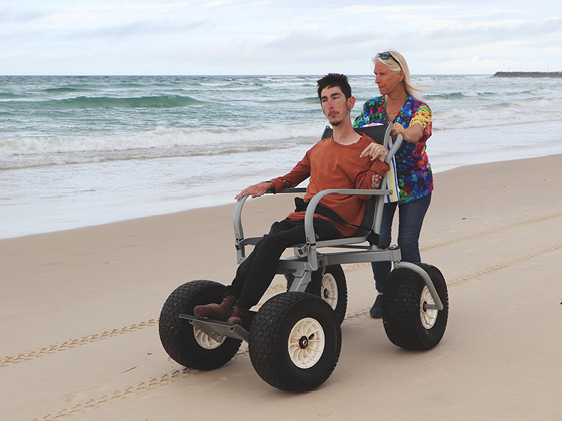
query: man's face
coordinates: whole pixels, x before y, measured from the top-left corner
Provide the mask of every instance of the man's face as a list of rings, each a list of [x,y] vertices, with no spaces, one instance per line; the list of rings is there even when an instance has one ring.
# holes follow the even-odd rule
[[[354,107],[355,98],[351,97],[347,100],[339,87],[332,87],[330,88],[324,88],[321,93],[321,104],[323,112],[333,126],[338,126],[345,118],[349,118],[349,111]]]

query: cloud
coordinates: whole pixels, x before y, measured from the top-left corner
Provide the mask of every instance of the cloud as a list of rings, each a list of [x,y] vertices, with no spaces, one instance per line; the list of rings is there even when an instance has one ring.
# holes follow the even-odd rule
[[[485,73],[492,74],[498,71],[548,71],[548,64],[539,60],[528,61],[518,60],[511,60],[502,58],[498,59],[483,59],[476,56],[469,59],[456,59],[439,63],[438,68],[440,73],[453,74],[472,74]]]
[[[22,23],[24,24],[30,21],[37,20],[47,16],[52,12],[48,11],[42,11],[34,9],[14,9],[4,8],[0,10],[0,23],[7,24],[18,24]]]
[[[279,37],[265,44],[264,48],[287,50],[297,53],[296,48],[300,54],[306,54],[313,50],[331,51],[335,55],[342,54],[341,48],[353,45],[359,46],[364,43],[369,43],[375,37],[381,35],[376,31],[363,32],[362,31],[346,33],[346,34],[325,35],[325,32],[320,28],[309,28],[309,30],[294,31],[284,36]]]
[[[552,70],[562,69],[562,54],[559,41],[562,35],[562,4],[539,0],[529,3],[522,0],[474,0],[470,7],[444,0],[422,0],[414,4],[409,0],[396,0],[383,6],[344,2],[331,4],[318,0],[286,0],[277,2],[257,0],[171,0],[164,2],[153,0],[37,0],[33,9],[24,5],[31,0],[14,0],[11,6],[0,10],[0,74],[29,74],[31,68],[40,73],[51,71],[61,62],[59,73],[164,74],[323,74],[327,71],[339,71],[350,74],[366,74],[372,71],[371,56],[391,47],[404,53],[413,73],[486,73],[507,67],[550,65]]]
[[[553,36],[562,35],[562,19],[558,18],[550,19],[532,20],[517,22],[513,21],[497,22],[470,22],[458,23],[457,25],[430,31],[421,36],[421,42],[427,42],[438,43],[441,45],[453,45],[462,46],[476,43],[493,44],[507,42],[512,43],[524,42],[537,39],[546,36]]]
[[[168,20],[154,21],[136,21],[121,25],[111,26],[103,26],[87,29],[81,29],[73,31],[69,34],[64,34],[65,37],[69,35],[71,39],[108,38],[123,38],[137,36],[150,36],[155,35],[178,34],[187,32],[205,25],[210,19],[203,19],[203,20],[192,22],[182,24]]]

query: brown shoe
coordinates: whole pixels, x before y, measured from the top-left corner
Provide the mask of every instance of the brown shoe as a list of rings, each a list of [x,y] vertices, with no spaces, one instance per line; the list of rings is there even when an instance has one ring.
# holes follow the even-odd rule
[[[249,309],[240,308],[236,305],[233,312],[231,316],[228,320],[228,323],[240,325],[241,327],[242,323],[242,319],[248,314],[249,310]]]
[[[211,303],[211,304],[196,306],[194,309],[194,315],[198,317],[203,317],[215,320],[226,321],[229,317],[231,313],[232,308],[236,302],[236,297],[232,295],[227,295],[223,300],[221,304]]]

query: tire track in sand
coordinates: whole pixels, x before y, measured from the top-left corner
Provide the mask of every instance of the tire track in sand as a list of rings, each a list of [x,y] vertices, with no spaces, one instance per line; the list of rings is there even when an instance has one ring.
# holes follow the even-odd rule
[[[190,369],[179,369],[171,373],[166,373],[158,377],[154,377],[123,389],[116,390],[112,393],[96,399],[91,399],[85,403],[76,405],[72,407],[64,408],[56,413],[50,413],[40,418],[36,418],[32,421],[55,421],[94,409],[106,404],[154,389],[195,375],[201,371]],[[448,283],[449,286],[457,286],[479,277],[505,269],[519,263],[538,257],[542,255],[562,249],[562,242],[549,247],[505,262],[490,266],[479,271],[453,280]],[[348,322],[366,316],[369,312],[369,308],[365,308],[346,315],[344,322]],[[243,357],[249,354],[248,348],[238,352],[233,358],[233,360]]]
[[[529,219],[511,224],[480,232],[428,245],[429,246],[419,247],[421,252],[427,251],[467,241],[484,237],[517,228],[543,222],[555,218],[562,217],[562,212]],[[358,263],[345,267],[344,272],[346,273],[364,269],[370,266],[370,263]]]
[[[175,370],[171,373],[167,373],[157,377],[152,377],[146,380],[119,390],[115,390],[110,394],[103,395],[102,397],[91,399],[86,402],[70,407],[64,408],[55,413],[50,413],[40,418],[35,418],[31,421],[56,421],[89,411],[98,408],[102,405],[107,404],[163,386],[188,378],[204,371],[186,368]],[[231,360],[236,360],[249,354],[248,348],[238,352]]]
[[[77,339],[70,339],[64,342],[52,344],[45,347],[35,349],[13,356],[9,356],[0,358],[0,368],[30,360],[36,358],[95,342],[101,340],[153,326],[159,323],[157,318],[147,320],[128,326],[85,336]],[[562,212],[559,212],[539,217],[533,218],[488,230],[428,245],[420,248],[421,252],[444,247],[450,245],[484,237],[517,228],[534,224],[539,223],[562,216]],[[527,259],[524,257],[520,259],[515,259],[505,263],[486,268],[476,273],[467,275],[447,283],[451,286],[467,282],[473,279],[491,272],[502,269]],[[370,267],[370,263],[357,263],[344,266],[344,273],[350,273]],[[265,293],[270,294],[285,291],[285,284],[278,284],[269,288]],[[544,253],[549,252],[551,249],[544,249]],[[543,254],[543,251],[539,251],[537,255]],[[528,256],[533,256],[537,253],[534,253]]]
[[[39,348],[12,356],[4,357],[0,359],[0,367],[4,367],[58,352],[63,351],[109,338],[129,333],[149,327],[153,326],[158,324],[158,319],[150,319],[147,320],[117,329],[109,330],[89,335],[76,339],[71,339],[61,343],[52,344],[45,347]]]

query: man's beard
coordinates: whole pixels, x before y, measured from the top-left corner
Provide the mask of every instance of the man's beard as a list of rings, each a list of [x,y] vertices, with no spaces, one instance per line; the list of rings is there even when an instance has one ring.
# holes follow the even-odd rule
[[[333,127],[338,126],[344,121],[345,117],[342,118],[337,120],[330,121]]]

